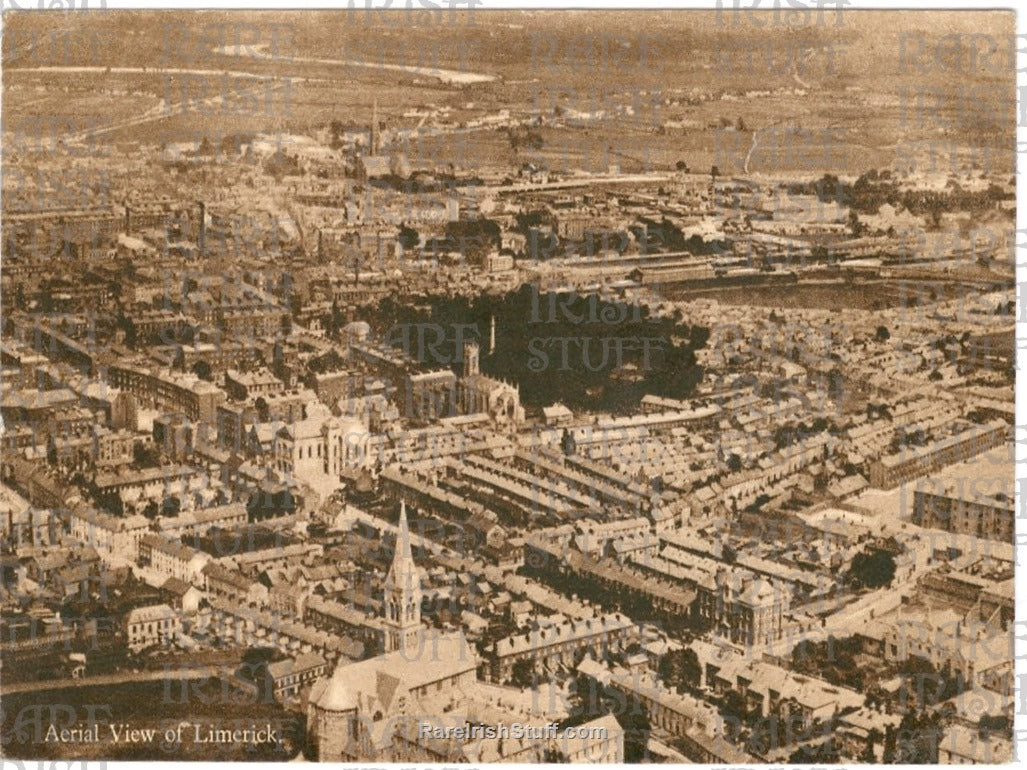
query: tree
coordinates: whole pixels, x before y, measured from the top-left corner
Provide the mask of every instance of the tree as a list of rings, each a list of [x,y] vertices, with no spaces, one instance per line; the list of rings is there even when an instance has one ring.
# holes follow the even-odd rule
[[[743,696],[737,691],[732,689],[727,691],[721,700],[718,711],[724,722],[725,735],[737,737],[740,733],[748,717],[748,710]]]
[[[848,224],[849,229],[852,236],[857,238],[862,236],[864,232],[864,227],[856,211],[850,209]]]
[[[693,691],[699,688],[702,672],[701,665],[695,651],[691,647],[670,651],[661,657],[658,666],[658,674],[662,681],[669,686],[681,691]]]
[[[209,363],[204,360],[198,360],[191,368],[192,372],[199,378],[206,381],[213,381],[212,369]]]
[[[647,711],[643,704],[635,697],[629,697],[622,712],[616,713],[615,717],[624,732],[624,763],[631,763],[640,762],[646,758],[650,729],[650,723]]]
[[[881,325],[877,327],[874,337],[875,340],[879,342],[885,342],[890,339],[890,333],[886,326]]]
[[[530,688],[535,686],[535,675],[533,663],[528,659],[523,659],[515,661],[511,668],[510,684],[515,687],[525,689]]]
[[[55,303],[53,297],[52,290],[48,282],[44,281],[40,286],[38,294],[38,307],[41,312],[46,313],[54,312],[55,308]]]
[[[909,710],[902,718],[897,732],[896,741],[895,762],[901,764],[937,764],[937,753],[941,730],[941,716],[936,713],[926,712],[919,714]]]
[[[736,453],[731,453],[727,460],[727,465],[730,472],[736,473],[742,470],[742,458]]]
[[[330,311],[325,320],[325,324],[326,332],[329,337],[334,337],[341,328],[342,314],[338,304],[337,300],[333,299]]]
[[[853,559],[848,572],[848,580],[857,587],[864,587],[872,589],[890,585],[895,575],[895,563],[894,556],[889,552],[879,548],[857,553]]]
[[[681,172],[688,173],[689,168],[686,162],[682,160],[678,160],[675,165],[676,170]]]
[[[570,431],[564,430],[561,439],[561,451],[568,456],[572,456],[576,454],[576,443],[572,434]]]
[[[928,220],[932,229],[939,229],[946,209],[945,200],[940,196],[934,195],[927,199],[927,206]]]
[[[522,144],[531,150],[540,150],[544,145],[544,140],[541,133],[537,130],[531,129],[526,130],[523,134],[515,130],[508,129],[507,133],[511,149],[517,151]]]
[[[133,448],[133,463],[139,467],[156,467],[160,465],[160,450],[153,444],[136,443]]]
[[[991,732],[995,732],[1001,735],[1007,735],[1011,728],[1008,717],[1003,714],[992,715],[990,714],[983,714],[978,721],[978,730],[979,734],[982,739],[987,739]]]
[[[882,764],[892,764],[896,762],[897,746],[897,740],[895,730],[889,723],[885,728],[885,732],[883,742]]]
[[[579,725],[600,717],[610,712],[604,687],[592,677],[582,674],[578,674],[572,679],[570,690],[574,704],[567,719],[562,722],[563,727]]]
[[[839,749],[836,741],[833,737],[821,743],[814,745],[801,745],[788,758],[789,764],[834,764],[839,762]]]
[[[420,240],[419,232],[405,224],[402,224],[397,237],[398,241],[405,251],[416,248]]]
[[[874,750],[875,745],[883,739],[879,729],[873,728],[868,732],[866,745],[859,761],[868,764],[874,764],[877,762]]]

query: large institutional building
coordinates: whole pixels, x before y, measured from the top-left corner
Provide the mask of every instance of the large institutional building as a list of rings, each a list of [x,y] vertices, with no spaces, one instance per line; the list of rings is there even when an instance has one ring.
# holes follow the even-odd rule
[[[421,625],[421,571],[412,558],[405,504],[402,505],[395,554],[386,580],[384,618],[386,653],[361,662],[342,662],[330,677],[322,678],[313,686],[308,703],[308,744],[316,761],[403,761],[538,762],[559,757],[594,762],[623,762],[623,732],[614,717],[604,717],[574,728],[559,729],[558,722],[568,716],[561,698],[537,697],[537,693],[477,681],[480,658],[462,633],[440,633]]]

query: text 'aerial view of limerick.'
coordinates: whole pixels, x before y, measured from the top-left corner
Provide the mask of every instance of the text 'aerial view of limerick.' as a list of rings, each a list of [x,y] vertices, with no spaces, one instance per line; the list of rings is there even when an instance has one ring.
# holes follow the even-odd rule
[[[0,754],[11,759],[462,763],[999,764],[1013,761],[1016,12],[1009,10],[862,10],[849,3],[780,3],[759,12],[723,2],[706,10],[494,10],[465,2],[398,10],[9,10],[2,35],[2,459],[0,463]]]

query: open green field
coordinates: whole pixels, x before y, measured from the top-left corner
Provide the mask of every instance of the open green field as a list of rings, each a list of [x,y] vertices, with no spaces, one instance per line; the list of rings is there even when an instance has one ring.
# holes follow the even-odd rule
[[[746,16],[708,12],[480,12],[463,16],[427,11],[404,14],[370,12],[120,12],[8,14],[3,43],[5,130],[29,126],[41,115],[68,115],[67,126],[94,121],[109,125],[105,140],[150,143],[190,141],[205,132],[215,139],[234,132],[310,132],[334,119],[354,129],[367,126],[375,98],[387,128],[411,128],[416,121],[401,114],[411,108],[449,107],[458,121],[507,109],[516,116],[553,116],[556,112],[603,113],[603,118],[548,132],[536,159],[553,167],[603,170],[615,162],[625,171],[667,168],[682,158],[696,169],[716,164],[726,171],[774,172],[857,173],[890,163],[925,142],[965,150],[970,145],[991,149],[988,163],[1011,164],[1010,140],[1000,128],[1015,118],[1013,72],[982,65],[951,78],[928,76],[902,59],[904,37],[923,35],[925,42],[916,64],[934,69],[955,64],[933,55],[941,32],[987,33],[1001,45],[1014,26],[1011,13],[950,14],[945,23],[926,24],[914,13],[852,12],[838,24],[831,12],[821,19],[790,11],[762,17],[764,28]],[[501,134],[489,131],[422,141],[427,158],[449,153],[455,166],[471,168],[533,159],[511,151]],[[436,75],[448,69],[481,80],[464,84]],[[685,124],[655,133],[665,119]],[[146,68],[146,72],[118,72],[119,68]]]

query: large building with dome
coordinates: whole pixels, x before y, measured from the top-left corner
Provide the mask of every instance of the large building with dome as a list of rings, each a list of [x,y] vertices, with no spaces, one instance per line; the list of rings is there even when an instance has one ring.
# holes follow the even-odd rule
[[[306,483],[316,483],[323,478],[338,479],[343,470],[358,468],[366,464],[370,434],[367,424],[356,418],[342,418],[329,415],[306,418],[283,426],[277,431],[273,444],[273,455],[274,467],[281,473]]]

